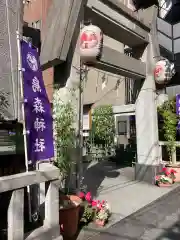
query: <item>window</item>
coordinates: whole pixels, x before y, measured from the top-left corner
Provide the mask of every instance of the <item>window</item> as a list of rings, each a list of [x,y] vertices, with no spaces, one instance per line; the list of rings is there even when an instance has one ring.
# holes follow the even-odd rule
[[[127,121],[118,121],[118,135],[126,135],[127,133]]]
[[[172,7],[172,1],[160,0],[159,5],[159,14],[161,18],[165,18],[168,13]]]

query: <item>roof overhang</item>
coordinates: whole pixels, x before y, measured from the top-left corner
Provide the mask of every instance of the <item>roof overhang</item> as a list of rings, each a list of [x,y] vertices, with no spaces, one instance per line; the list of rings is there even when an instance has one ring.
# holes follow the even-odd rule
[[[108,0],[104,1],[94,0],[88,0],[87,5],[85,12],[85,20],[90,20],[94,24],[101,28],[104,34],[110,37],[131,47],[135,47],[135,46],[147,44],[149,41],[149,36],[148,36],[150,29],[146,24],[139,20],[133,11],[120,2],[116,0]]]
[[[55,65],[61,62],[66,60],[74,32],[77,25],[81,10],[82,5],[84,1],[80,0],[67,0],[63,1],[59,0],[53,0],[50,8],[48,14],[42,41],[41,54],[41,64],[44,69]]]

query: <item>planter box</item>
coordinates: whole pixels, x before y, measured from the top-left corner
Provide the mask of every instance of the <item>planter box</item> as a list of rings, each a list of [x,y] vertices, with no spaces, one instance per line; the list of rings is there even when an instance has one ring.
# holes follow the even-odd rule
[[[173,185],[169,183],[158,183],[158,186],[161,187],[171,187]]]
[[[95,220],[95,224],[102,227],[105,225],[105,221],[103,220]]]
[[[80,205],[82,201],[81,200],[78,196],[72,195],[68,196],[60,196],[60,201],[63,200],[71,200],[74,204],[74,206],[70,206],[66,208],[63,208],[59,210],[59,218],[60,230],[63,236],[66,237],[72,237],[77,233],[79,221]]]

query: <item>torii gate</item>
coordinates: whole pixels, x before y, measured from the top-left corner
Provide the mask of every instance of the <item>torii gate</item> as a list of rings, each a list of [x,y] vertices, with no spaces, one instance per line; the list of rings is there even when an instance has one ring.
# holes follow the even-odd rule
[[[66,61],[69,57],[73,58],[73,65],[79,67],[79,61],[78,54],[74,51],[77,41],[80,29],[80,22],[85,15],[85,20],[92,18],[92,23],[100,27],[105,34],[114,39],[131,47],[136,53],[136,58],[130,57],[108,47],[104,47],[102,57],[96,66],[97,68],[131,78],[136,81],[144,79],[143,84],[135,104],[131,106],[134,112],[135,108],[137,143],[137,162],[135,168],[135,179],[152,182],[160,165],[161,156],[160,156],[157,115],[157,109],[155,101],[156,97],[156,88],[154,78],[153,70],[157,56],[160,56],[159,48],[156,31],[156,22],[158,10],[156,6],[153,6],[141,13],[141,19],[135,13],[120,2],[116,0],[89,0],[85,1],[81,0],[67,0],[65,1],[53,0],[51,8],[50,8],[42,42],[41,58],[41,62],[44,69],[49,67]],[[75,68],[71,67],[71,73],[68,80],[71,84],[74,78],[78,78]],[[130,111],[128,105],[121,106],[123,113]]]

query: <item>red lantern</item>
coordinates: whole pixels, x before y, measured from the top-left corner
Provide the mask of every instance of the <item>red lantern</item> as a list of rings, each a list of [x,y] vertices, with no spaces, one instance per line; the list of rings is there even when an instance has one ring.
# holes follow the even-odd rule
[[[160,84],[164,84],[169,82],[172,78],[174,76],[175,72],[174,64],[169,62],[169,60],[167,59],[163,59],[159,61],[156,64],[154,71],[154,76],[156,83]]]
[[[96,26],[92,25],[87,25],[89,26],[85,26],[81,31],[80,36],[80,56],[83,63],[89,65],[93,64],[99,60],[102,52],[103,40],[103,34],[100,28]]]

